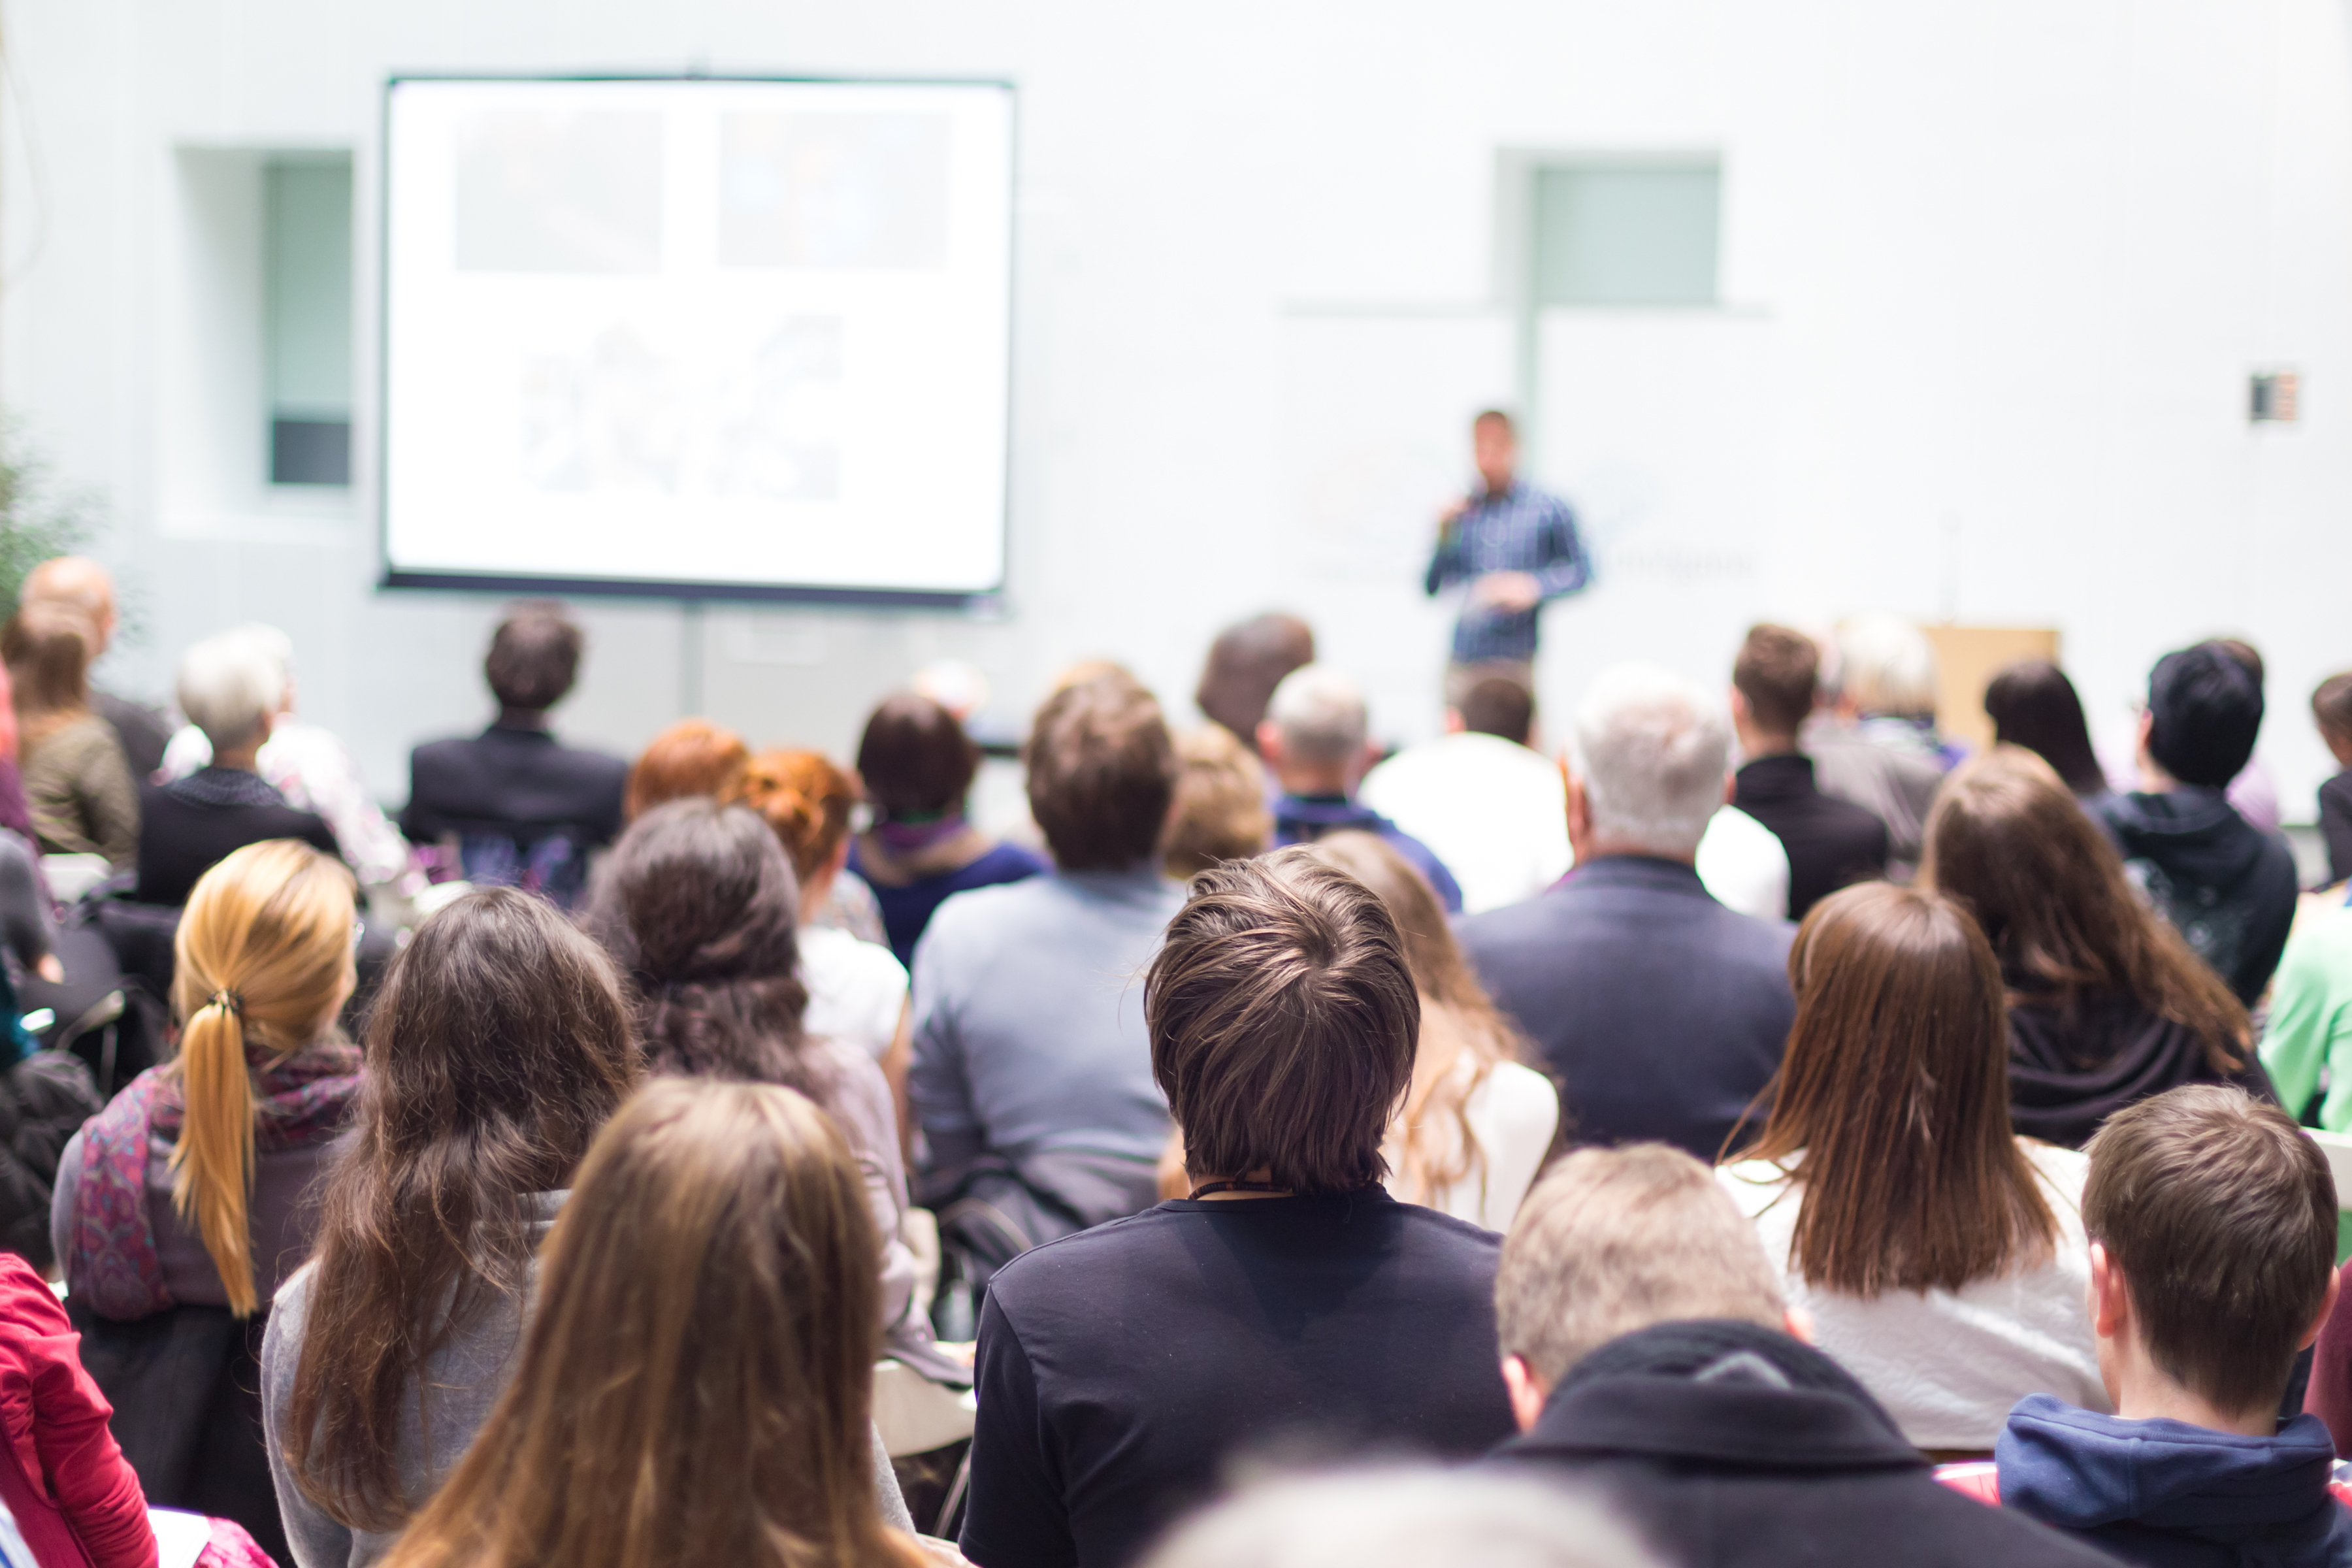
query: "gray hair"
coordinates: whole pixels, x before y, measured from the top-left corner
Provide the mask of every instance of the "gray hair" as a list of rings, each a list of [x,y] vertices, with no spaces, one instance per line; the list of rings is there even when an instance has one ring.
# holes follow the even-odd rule
[[[1576,717],[1572,751],[1575,770],[1586,789],[1593,835],[1624,848],[1685,859],[1694,855],[1712,816],[1723,805],[1731,740],[1728,715],[1722,704],[1685,679],[1655,666],[1628,664],[1607,668],[1596,679]]]
[[[1280,733],[1285,751],[1301,761],[1321,763],[1349,762],[1361,752],[1367,742],[1369,724],[1366,702],[1359,687],[1336,667],[1320,663],[1306,665],[1286,676],[1271,694],[1266,715]]]
[[[1933,715],[1938,704],[1938,672],[1934,646],[1915,624],[1893,614],[1870,612],[1841,623],[1836,633],[1839,692],[1864,713],[1922,717]]]
[[[1182,1522],[1145,1561],[1144,1568],[1420,1568],[1438,1563],[1478,1563],[1484,1568],[1664,1568],[1660,1561],[1601,1502],[1534,1479],[1417,1467],[1284,1477],[1263,1481]]]
[[[215,750],[240,745],[250,740],[284,704],[290,678],[290,640],[271,626],[245,626],[205,638],[189,647],[180,660],[176,695],[181,710]]]

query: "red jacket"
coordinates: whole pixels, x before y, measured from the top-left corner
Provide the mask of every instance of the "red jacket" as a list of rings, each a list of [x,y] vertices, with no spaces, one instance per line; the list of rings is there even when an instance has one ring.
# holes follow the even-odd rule
[[[5,1435],[7,1463],[0,1464],[0,1492],[42,1568],[157,1568],[158,1548],[139,1480],[108,1429],[111,1408],[79,1363],[77,1336],[51,1288],[23,1258],[0,1253],[0,1433]]]

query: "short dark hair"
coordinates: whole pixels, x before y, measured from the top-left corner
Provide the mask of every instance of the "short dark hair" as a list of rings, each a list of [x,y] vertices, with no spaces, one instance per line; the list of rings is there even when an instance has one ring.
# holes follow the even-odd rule
[[[1734,662],[1733,685],[1746,702],[1751,717],[1760,728],[1775,735],[1794,735],[1812,710],[1820,671],[1820,650],[1811,638],[1790,627],[1768,623],[1751,626]]]
[[[1273,690],[1291,671],[1315,662],[1315,638],[1310,626],[1295,616],[1270,612],[1225,628],[1212,645],[1193,700],[1204,715],[1230,731],[1255,752],[1257,725],[1264,720]]]
[[[1525,746],[1531,736],[1535,706],[1533,694],[1522,681],[1497,675],[1477,680],[1465,695],[1458,710],[1465,731],[1496,736]]]
[[[2149,677],[2147,753],[2172,777],[2185,784],[2219,788],[2227,785],[2247,765],[2265,710],[2261,684],[2241,658],[2221,643],[2209,641],[2164,656]]]
[[[2336,1203],[2331,1171],[2321,1151],[2284,1112],[2232,1087],[2193,1084],[2148,1099],[2112,1115],[2087,1145],[2090,1168],[2081,1208],[2087,1232],[2122,1272],[2146,1349],[2157,1366],[2179,1384],[2227,1412],[2276,1403],[2323,1300],[2335,1258]]]
[[[955,808],[964,800],[980,764],[981,752],[954,715],[934,700],[909,690],[887,696],[868,718],[855,762],[868,799],[884,818],[935,816]]]
[[[1124,670],[1110,669],[1067,686],[1051,695],[1037,711],[1024,752],[1031,811],[1058,867],[1065,871],[1126,868],[1156,856],[1168,818],[1179,771],[1174,745],[1156,699]]]
[[[544,710],[561,701],[573,685],[583,647],[583,634],[560,602],[536,601],[515,605],[496,630],[483,667],[487,682],[503,708],[526,711]]]
[[[2352,738],[2352,671],[2328,677],[2313,692],[2311,705],[2315,721],[2323,732]]]
[[[1256,860],[1230,861],[1198,874],[1147,975],[1144,1008],[1155,1077],[1184,1136],[1187,1170],[1198,1175],[1237,1176],[1264,1168],[1276,1186],[1301,1193],[1349,1192],[1380,1180],[1388,1169],[1381,1149],[1391,1117],[1411,1080],[1422,1011],[1398,928],[1378,894],[1301,845]]]

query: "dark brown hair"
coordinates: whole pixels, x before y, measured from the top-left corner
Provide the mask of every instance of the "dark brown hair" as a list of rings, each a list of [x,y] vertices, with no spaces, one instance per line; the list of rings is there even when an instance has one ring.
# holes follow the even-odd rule
[[[931,699],[910,691],[893,694],[877,706],[865,726],[856,758],[856,770],[876,809],[884,818],[918,819],[935,817],[958,808],[965,798],[980,764],[980,752],[953,714]]]
[[[2285,1113],[2231,1087],[2200,1085],[2174,1089],[2111,1115],[2086,1147],[2091,1168],[2082,1201],[2085,1228],[2121,1270],[2143,1344],[2157,1366],[2173,1380],[2228,1413],[2275,1405],[2325,1297],[2336,1239],[2336,1196],[2326,1157]]]
[[[542,711],[559,702],[572,688],[583,646],[583,636],[560,602],[532,601],[514,605],[495,633],[484,664],[485,679],[503,708],[522,711]]]
[[[89,712],[89,670],[97,644],[97,632],[87,614],[65,601],[40,601],[22,605],[0,629],[0,658],[8,669],[15,710],[26,739],[35,740]]]
[[[2352,671],[2334,675],[2322,681],[2313,693],[2311,704],[2315,721],[2323,733],[2352,740]]]
[[[654,807],[623,833],[592,891],[584,922],[636,986],[638,1024],[650,1065],[656,1072],[787,1084],[828,1103],[830,1084],[806,1052],[801,1022],[808,995],[796,974],[798,886],[783,851],[765,821],[747,809],[693,797]]]
[[[1311,626],[1295,616],[1268,612],[1224,629],[1213,643],[1193,700],[1206,717],[1231,731],[1246,746],[1255,751],[1257,725],[1264,720],[1273,690],[1288,673],[1315,661],[1315,640]]]
[[[1990,680],[1983,698],[1983,709],[1994,723],[1996,743],[2019,746],[2036,753],[2053,767],[2069,789],[2079,795],[2104,791],[2108,784],[2094,751],[2079,695],[2062,669],[2045,659],[2024,659],[2007,665]]]
[[[1800,927],[1789,962],[1798,1008],[1762,1135],[1747,1157],[1795,1163],[1791,1178],[1803,1193],[1790,1260],[1808,1282],[1866,1298],[1892,1289],[1958,1289],[2030,1258],[2047,1258],[2054,1237],[2053,1215],[2011,1131],[2008,1104],[2006,1016],[1999,970],[1987,941],[1961,905],[1932,890],[1876,883],[1844,889],[1817,904]]]
[[[694,796],[726,798],[746,765],[751,752],[740,736],[703,718],[689,718],[668,727],[649,742],[629,771],[624,803],[625,816],[631,821],[651,807],[671,800]]]
[[[1174,746],[1156,699],[1124,671],[1113,669],[1091,676],[1054,692],[1037,710],[1024,752],[1031,811],[1059,868],[1065,871],[1125,868],[1155,857],[1167,820],[1179,771]]]
[[[1922,880],[1967,905],[1992,945],[2012,1003],[2069,1009],[2102,994],[2128,994],[2155,1016],[2186,1026],[2202,1041],[2208,1063],[2219,1073],[2241,1071],[2252,1034],[2245,1008],[2224,982],[2194,954],[2172,925],[2136,897],[2117,852],[2048,764],[2032,752],[2003,745],[1961,766],[1939,790],[1927,826]]]
[[[1535,706],[1533,694],[1523,682],[1507,677],[1488,677],[1475,683],[1465,696],[1458,709],[1465,731],[1496,736],[1526,746],[1532,733]]]
[[[640,1092],[596,1140],[548,1246],[536,1309],[516,1374],[467,1458],[393,1550],[387,1568],[917,1568],[916,1547],[881,1524],[869,1454],[873,1363],[878,1351],[877,1238],[857,1163],[831,1121],[799,1094],[766,1085],[658,1082]]]
[[[825,868],[849,835],[852,810],[861,798],[859,781],[815,752],[778,750],[763,752],[750,761],[725,798],[757,812],[775,833],[803,885]]]
[[[636,1047],[617,978],[604,953],[542,900],[509,889],[470,892],[426,920],[389,965],[368,1018],[365,1074],[351,1136],[337,1151],[325,1181],[308,1315],[284,1432],[285,1456],[298,1485],[337,1521],[360,1530],[394,1531],[423,1500],[404,1494],[395,1439],[408,1415],[429,1436],[431,1391],[421,1373],[428,1358],[480,1321],[494,1302],[526,1291],[533,1244],[533,1194],[567,1187],[593,1137],[627,1094],[637,1073]]]
[[[1754,723],[1761,730],[1777,736],[1794,736],[1813,709],[1821,660],[1819,647],[1809,637],[1790,627],[1766,623],[1751,626],[1733,664],[1733,685],[1745,700]]]
[[[1186,1168],[1192,1175],[1236,1177],[1265,1168],[1275,1185],[1300,1193],[1348,1193],[1379,1181],[1387,1170],[1381,1149],[1390,1120],[1410,1085],[1422,1010],[1396,924],[1379,896],[1303,846],[1255,860],[1227,862],[1198,875],[1147,975],[1145,1006],[1154,1075],[1184,1136]]]

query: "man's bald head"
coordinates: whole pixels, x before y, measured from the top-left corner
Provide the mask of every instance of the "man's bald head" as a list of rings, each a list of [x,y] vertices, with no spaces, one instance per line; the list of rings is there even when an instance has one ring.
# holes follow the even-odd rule
[[[65,604],[79,609],[90,620],[98,637],[98,647],[92,650],[92,658],[104,652],[116,628],[115,588],[110,574],[98,562],[80,556],[59,556],[40,563],[26,577],[19,592],[20,603]]]

